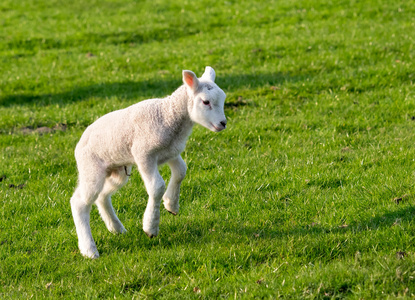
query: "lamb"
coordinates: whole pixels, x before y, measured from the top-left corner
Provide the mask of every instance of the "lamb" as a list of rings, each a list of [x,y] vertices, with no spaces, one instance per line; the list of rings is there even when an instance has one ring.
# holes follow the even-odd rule
[[[97,205],[100,214],[108,230],[114,233],[123,233],[127,231],[116,215],[111,202],[111,195],[127,183],[133,164],[137,165],[149,197],[143,219],[143,230],[150,237],[156,237],[159,232],[160,209],[161,199],[163,199],[165,209],[175,216],[179,211],[179,195],[181,183],[185,176],[187,167],[181,155],[195,122],[215,132],[219,132],[226,128],[227,121],[224,112],[225,93],[215,83],[215,70],[208,66],[199,80],[192,71],[184,70],[182,74],[184,84],[169,96],[162,99],[152,99],[143,101],[126,108],[106,114],[94,122],[86,129],[76,147],[75,154],[78,170],[78,183],[70,202],[81,254],[86,257],[97,258],[99,254],[90,230],[90,213],[93,203]],[[158,170],[158,165],[168,163],[172,174],[166,190],[165,183]]]

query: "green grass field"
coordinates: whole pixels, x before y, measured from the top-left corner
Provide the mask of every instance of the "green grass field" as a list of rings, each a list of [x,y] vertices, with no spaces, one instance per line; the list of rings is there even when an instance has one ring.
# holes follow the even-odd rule
[[[378,0],[348,1],[317,0],[269,1],[176,1],[65,1],[1,0],[0,8],[0,299],[67,298],[248,299],[253,298],[334,299],[409,298],[415,296],[415,88],[415,2]],[[216,82],[227,94],[228,129],[216,134],[196,125],[183,156],[189,168],[182,186],[180,215],[174,217],[162,209],[159,236],[150,240],[141,229],[147,195],[136,168],[127,185],[113,196],[113,204],[128,233],[119,236],[108,233],[95,207],[91,215],[91,228],[101,256],[97,261],[80,256],[69,203],[77,178],[74,148],[85,128],[103,114],[146,99],[168,95],[181,84],[181,70],[190,69],[200,76],[206,65],[214,66],[217,76]],[[161,167],[165,180],[170,176],[168,167]]]

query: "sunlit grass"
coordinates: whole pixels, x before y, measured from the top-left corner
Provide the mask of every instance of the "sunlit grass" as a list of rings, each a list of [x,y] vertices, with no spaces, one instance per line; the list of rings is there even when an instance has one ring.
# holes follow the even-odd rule
[[[0,187],[0,298],[166,298],[354,298],[411,297],[415,294],[414,237],[415,102],[413,89],[414,71],[414,3],[402,1],[288,1],[224,1],[214,5],[208,1],[185,1],[174,3],[167,1],[6,1],[0,3]],[[73,150],[85,127],[104,114],[148,98],[166,96],[181,84],[181,69],[190,69],[201,75],[206,65],[214,67],[217,74],[216,82],[228,95],[225,109],[228,119],[228,129],[216,135],[197,125],[183,154],[189,171],[181,188],[181,212],[175,217],[162,210],[159,237],[149,240],[141,229],[147,195],[137,171],[133,170],[130,182],[113,197],[114,206],[128,233],[117,237],[107,231],[95,208],[91,215],[91,226],[101,257],[93,261],[85,259],[79,254],[69,203],[77,178]],[[161,173],[166,180],[170,176],[168,168],[162,166]]]

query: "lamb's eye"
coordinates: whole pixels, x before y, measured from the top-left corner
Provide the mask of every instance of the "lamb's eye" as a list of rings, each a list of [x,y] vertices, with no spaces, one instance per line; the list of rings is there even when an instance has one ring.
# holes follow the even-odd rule
[[[210,103],[210,101],[206,100],[204,100],[202,101],[204,105],[209,105]]]

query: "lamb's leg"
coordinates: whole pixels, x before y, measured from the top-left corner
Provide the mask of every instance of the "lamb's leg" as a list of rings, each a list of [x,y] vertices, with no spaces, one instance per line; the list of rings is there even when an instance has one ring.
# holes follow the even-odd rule
[[[120,188],[127,183],[128,179],[127,173],[130,174],[131,172],[131,165],[125,169],[124,167],[117,168],[119,169],[112,170],[110,176],[107,177],[102,191],[99,195],[96,204],[99,210],[101,216],[109,231],[115,233],[125,233],[126,230],[118,218],[113,208],[111,201],[111,195],[113,194]]]
[[[158,171],[158,167],[156,161],[150,158],[141,161],[137,161],[137,165],[141,176],[144,182],[149,197],[146,209],[144,214],[143,221],[143,229],[146,234],[150,237],[154,237],[158,235],[159,230],[160,212],[160,202],[165,190],[165,183]]]
[[[164,202],[164,206],[171,214],[176,215],[179,211],[179,201],[180,187],[181,183],[185,176],[186,172],[186,165],[180,155],[178,157],[168,162],[172,174],[166,191],[163,197]]]
[[[81,254],[90,258],[97,258],[99,255],[96,245],[93,239],[90,227],[90,213],[92,205],[102,189],[106,175],[97,173],[89,176],[82,176],[80,170],[79,183],[71,199],[71,208],[78,238],[78,244]]]

